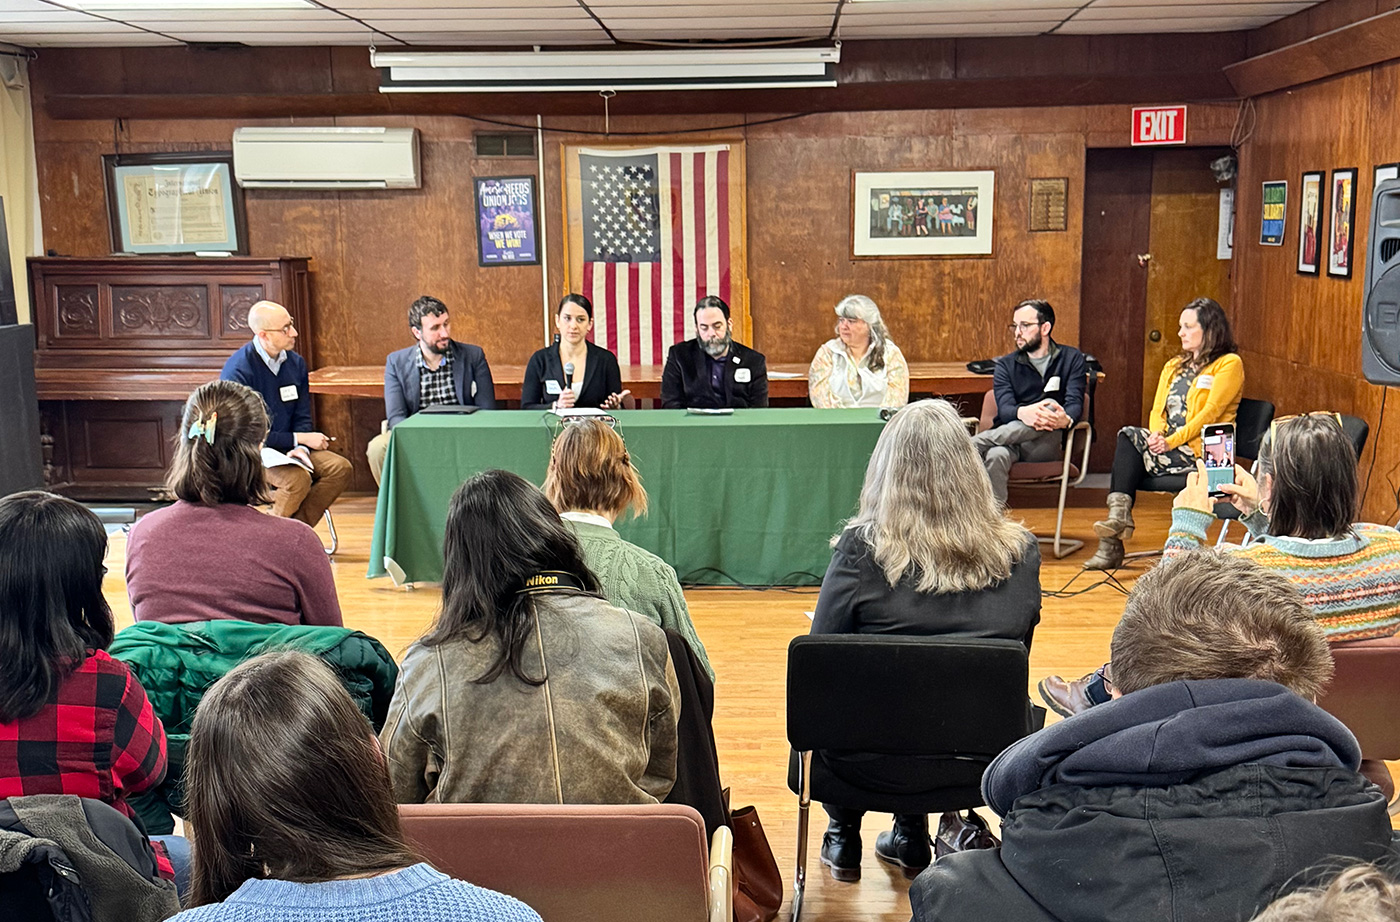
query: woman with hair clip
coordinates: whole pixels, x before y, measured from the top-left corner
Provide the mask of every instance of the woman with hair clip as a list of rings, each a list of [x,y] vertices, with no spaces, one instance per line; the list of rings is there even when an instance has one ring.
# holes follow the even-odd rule
[[[877,305],[871,298],[861,295],[849,295],[841,300],[835,308],[837,337],[820,346],[809,367],[809,395],[813,408],[856,407],[902,407],[909,401],[909,368],[899,348],[891,341]]]
[[[1147,428],[1131,426],[1119,430],[1111,476],[1107,518],[1093,524],[1100,541],[1096,552],[1084,565],[1085,569],[1113,570],[1123,564],[1125,542],[1135,532],[1132,510],[1138,486],[1148,477],[1190,472],[1202,454],[1202,429],[1209,424],[1234,422],[1243,389],[1244,369],[1223,308],[1211,298],[1196,298],[1182,309],[1178,334],[1183,351],[1168,361],[1162,370]]]
[[[521,408],[526,409],[565,409],[576,407],[613,409],[621,407],[630,390],[623,390],[617,356],[610,351],[589,341],[587,337],[593,322],[593,305],[584,295],[568,294],[560,301],[556,313],[556,333],[554,343],[533,353],[527,364],[522,386]]]
[[[644,617],[608,604],[570,529],[538,489],[516,474],[492,469],[470,478],[453,494],[446,524],[442,602],[435,624],[405,654],[382,738],[396,797],[403,803],[658,803],[669,792],[675,780],[679,691],[664,632]]]
[[[143,688],[125,665],[105,652],[115,636],[112,612],[102,593],[107,535],[99,519],[83,505],[48,492],[20,492],[0,499],[0,693],[0,798],[45,794],[65,794],[102,800],[134,821],[137,816],[125,799],[159,785],[167,768],[166,734]],[[190,848],[181,836],[157,836],[160,875],[184,886]]]
[[[597,577],[608,600],[619,607],[642,614],[661,627],[680,632],[713,681],[714,672],[692,622],[675,570],[660,558],[622,538],[614,529],[614,522],[629,511],[636,517],[646,514],[647,495],[620,434],[602,420],[582,417],[565,426],[554,442],[543,491],[577,537],[586,564]]]
[[[883,430],[869,462],[856,515],[833,540],[833,556],[822,583],[811,630],[812,634],[864,633],[1011,639],[1023,643],[1028,652],[1041,609],[1039,549],[1034,535],[1005,516],[958,412],[944,400],[920,400],[897,412]],[[820,855],[836,880],[853,881],[860,877],[862,811],[826,805],[830,820]],[[926,815],[896,815],[893,830],[878,835],[876,857],[900,867],[911,878],[932,862]],[[860,761],[841,762],[828,754],[823,756],[836,774],[862,772]]]
[[[232,381],[214,381],[197,388],[186,403],[166,486],[178,501],[142,517],[131,527],[126,551],[126,578],[134,619],[178,623],[229,618],[253,622],[342,626],[342,617],[330,565],[315,530],[301,521],[264,514],[252,506],[269,501],[260,451],[269,426],[264,400],[251,388]]]
[[[174,918],[187,922],[431,922],[448,919],[475,922],[540,922],[537,913],[513,898],[445,876],[424,862],[405,841],[382,754],[370,726],[329,667],[309,654],[278,651],[245,661],[216,682],[202,699],[193,722],[188,749],[187,798],[189,827],[198,845],[193,862],[192,908]]]

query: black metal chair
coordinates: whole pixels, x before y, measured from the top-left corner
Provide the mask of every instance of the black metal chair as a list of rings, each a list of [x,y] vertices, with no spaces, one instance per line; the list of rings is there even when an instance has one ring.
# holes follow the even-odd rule
[[[998,753],[1043,723],[1044,711],[1031,706],[1027,696],[1028,674],[1027,649],[1012,640],[878,635],[805,635],[794,638],[789,647],[787,681],[787,737],[793,748],[789,769],[789,786],[799,797],[798,839],[791,921],[798,922],[804,897],[810,805],[812,800],[855,809],[904,814],[940,813],[983,805],[980,783],[985,768]],[[841,758],[859,756],[858,769]]]

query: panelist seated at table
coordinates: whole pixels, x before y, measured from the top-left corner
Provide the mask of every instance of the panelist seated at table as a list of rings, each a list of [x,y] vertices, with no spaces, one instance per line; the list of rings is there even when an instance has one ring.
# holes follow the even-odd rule
[[[767,407],[769,403],[766,364],[763,354],[733,341],[729,305],[719,297],[709,296],[700,299],[693,310],[698,337],[675,344],[670,348],[663,373],[661,388],[662,407],[667,409]]]
[[[386,358],[384,395],[388,430],[425,407],[438,405],[472,405],[485,409],[496,408],[493,379],[482,347],[452,340],[449,309],[441,300],[424,294],[409,307],[408,322],[416,344],[392,353]],[[387,431],[371,439],[366,450],[374,482],[379,483],[390,437]]]
[[[909,369],[900,349],[891,341],[877,305],[871,298],[861,295],[848,295],[834,308],[838,319],[835,330],[838,336],[820,346],[808,370],[809,395],[812,406],[818,408],[883,407],[902,408],[909,400]]]
[[[272,489],[272,513],[278,516],[297,519],[315,527],[336,498],[348,487],[352,469],[349,460],[329,450],[332,439],[313,428],[307,365],[293,349],[298,334],[288,310],[273,301],[259,301],[249,310],[248,321],[254,339],[227,359],[220,376],[222,380],[238,382],[257,391],[266,405],[270,424],[265,445],[299,462],[275,464],[266,468],[266,482]]]
[[[536,351],[529,360],[523,378],[521,405],[523,409],[564,409],[575,407],[613,409],[622,407],[624,398],[631,392],[623,390],[618,360],[613,352],[586,340],[593,323],[593,305],[584,295],[568,294],[560,301],[556,314],[556,335],[554,344]]]

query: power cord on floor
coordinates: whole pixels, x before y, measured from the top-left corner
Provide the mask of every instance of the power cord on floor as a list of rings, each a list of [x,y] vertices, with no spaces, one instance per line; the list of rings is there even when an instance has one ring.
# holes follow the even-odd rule
[[[793,577],[801,577],[811,581],[812,585],[804,586],[782,585],[753,585],[744,583],[721,569],[712,567],[703,567],[688,572],[680,580],[683,589],[740,589],[754,591],[771,591],[775,590],[794,594],[811,595],[819,592],[822,577],[807,571],[794,571],[783,575],[777,582],[784,583]],[[719,586],[694,582],[696,578],[704,574],[715,574],[733,585]]]
[[[1070,587],[1089,571],[1082,570],[1077,573],[1059,590],[1042,590],[1042,597],[1050,599],[1065,599],[1074,598],[1104,586],[1107,586],[1125,596],[1129,594],[1128,588],[1123,585],[1115,575],[1117,571],[1106,572],[1101,580],[1085,587],[1071,591]]]

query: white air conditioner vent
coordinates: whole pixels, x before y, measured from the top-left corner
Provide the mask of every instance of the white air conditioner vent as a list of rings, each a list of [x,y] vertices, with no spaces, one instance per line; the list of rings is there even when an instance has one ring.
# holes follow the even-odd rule
[[[246,188],[323,189],[404,189],[421,187],[418,130],[410,128],[342,127],[258,127],[235,129],[233,136],[234,170],[239,184]]]

